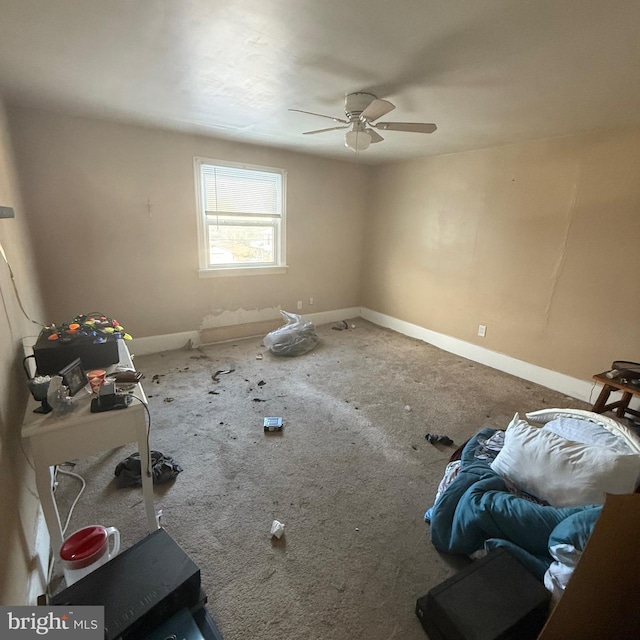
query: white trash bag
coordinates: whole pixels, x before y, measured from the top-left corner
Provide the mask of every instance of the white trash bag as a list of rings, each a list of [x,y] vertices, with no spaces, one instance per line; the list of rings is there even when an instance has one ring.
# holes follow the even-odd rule
[[[266,348],[275,355],[282,356],[297,356],[306,353],[314,348],[318,344],[319,340],[312,322],[303,320],[302,316],[284,311],[280,311],[287,324],[267,334],[263,341]]]

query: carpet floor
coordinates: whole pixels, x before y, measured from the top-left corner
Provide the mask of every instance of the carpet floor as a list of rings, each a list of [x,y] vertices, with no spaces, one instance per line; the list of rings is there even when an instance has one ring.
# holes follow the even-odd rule
[[[588,408],[584,403],[356,318],[342,331],[329,324],[316,328],[321,341],[312,352],[291,358],[273,356],[255,338],[134,358],[136,367],[146,375],[143,381],[151,416],[150,447],[174,458],[184,469],[172,483],[155,486],[156,508],[162,510],[162,524],[200,568],[210,611],[226,640],[422,640],[426,637],[414,612],[416,599],[463,567],[470,560],[441,554],[432,547],[423,514],[430,507],[451,452],[482,427],[505,428],[514,414],[553,406]],[[146,535],[143,500],[139,489],[116,489],[114,479],[115,465],[136,450],[133,444],[64,466],[85,478],[87,486],[72,514],[67,533],[95,522],[120,529],[124,549]],[[79,487],[77,479],[59,473],[57,497],[64,520]],[[282,416],[282,432],[264,433],[263,418]],[[448,447],[427,442],[426,433],[449,435],[455,444]],[[274,518],[285,524],[284,537],[271,538],[270,527]]]

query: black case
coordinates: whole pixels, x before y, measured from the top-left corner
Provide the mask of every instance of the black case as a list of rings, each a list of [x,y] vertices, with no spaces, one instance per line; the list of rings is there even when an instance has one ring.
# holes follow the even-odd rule
[[[155,628],[182,609],[199,609],[206,599],[200,588],[200,570],[163,528],[151,533],[137,543],[52,598],[49,605],[103,605],[105,609],[105,640],[139,640],[152,632]]]
[[[190,611],[186,608],[181,610],[156,628],[153,632],[144,638],[144,640],[169,640],[173,638],[183,640],[205,640],[204,636],[195,621]]]
[[[33,349],[36,363],[37,374],[42,375],[55,375],[74,360],[79,357],[85,371],[107,367],[118,362],[119,358],[117,340],[113,335],[109,335],[104,342],[97,342],[94,336],[74,336],[65,341],[57,340],[51,341],[47,339],[52,331],[43,328]]]
[[[541,583],[504,549],[493,551],[483,558],[475,561],[456,575],[430,590],[427,594],[417,600],[416,613],[431,640],[535,640],[545,623],[549,612],[550,594]]]

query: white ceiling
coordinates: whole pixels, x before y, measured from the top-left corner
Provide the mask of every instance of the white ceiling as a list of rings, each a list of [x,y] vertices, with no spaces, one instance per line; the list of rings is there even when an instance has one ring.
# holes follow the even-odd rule
[[[35,0],[0,0],[0,94],[9,102],[205,133],[348,159],[354,154],[343,146],[343,130],[304,137],[301,132],[331,126],[330,120],[288,111],[291,107],[343,118],[344,93],[367,91],[393,102],[397,109],[381,120],[437,122],[438,130],[431,135],[383,131],[384,141],[361,153],[359,160],[375,162],[446,153],[640,123],[640,3],[636,0]]]

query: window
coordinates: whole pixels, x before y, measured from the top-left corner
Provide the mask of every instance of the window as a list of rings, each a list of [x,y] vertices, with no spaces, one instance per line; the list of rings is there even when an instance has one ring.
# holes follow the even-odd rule
[[[229,275],[284,272],[286,267],[285,246],[285,210],[286,174],[285,170],[246,165],[196,158],[195,162],[198,191],[198,215],[200,275]]]

